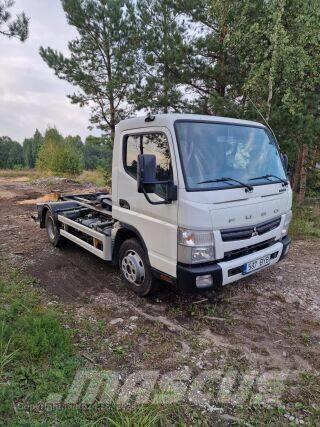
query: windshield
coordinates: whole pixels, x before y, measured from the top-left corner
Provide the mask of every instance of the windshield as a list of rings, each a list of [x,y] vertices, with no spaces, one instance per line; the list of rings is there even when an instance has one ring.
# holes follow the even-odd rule
[[[175,123],[177,137],[187,189],[192,190],[203,190],[229,188],[240,185],[234,179],[250,185],[267,184],[287,179],[281,160],[279,152],[273,140],[264,128],[254,127],[243,125],[210,123],[206,122],[179,121]],[[220,180],[226,176],[229,180]]]

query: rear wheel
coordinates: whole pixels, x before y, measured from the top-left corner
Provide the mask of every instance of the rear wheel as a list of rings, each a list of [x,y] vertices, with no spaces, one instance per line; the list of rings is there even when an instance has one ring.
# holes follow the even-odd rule
[[[119,253],[119,265],[122,278],[127,287],[132,290],[141,297],[150,294],[154,288],[153,279],[150,267],[147,261],[147,258],[145,252],[137,239],[132,238],[132,239],[127,240],[121,245]]]
[[[48,210],[46,213],[45,221],[45,225],[47,232],[48,238],[50,242],[54,247],[58,246],[61,240],[61,238],[60,233],[55,220],[53,217],[52,213]]]

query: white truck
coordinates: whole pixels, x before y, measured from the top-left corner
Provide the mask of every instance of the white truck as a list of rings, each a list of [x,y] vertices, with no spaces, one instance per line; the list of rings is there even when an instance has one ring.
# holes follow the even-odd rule
[[[287,255],[291,241],[288,234],[291,217],[292,193],[287,175],[288,160],[286,155],[282,154],[272,133],[269,128],[257,122],[212,116],[184,114],[166,114],[153,116],[149,113],[146,117],[139,117],[121,121],[116,128],[113,152],[112,177],[112,195],[101,193],[61,196],[60,201],[41,204],[37,207],[40,226],[47,229],[49,241],[56,247],[63,238],[69,239],[102,259],[119,265],[124,282],[139,296],[145,296],[152,291],[155,278],[178,286],[182,291],[189,292],[206,289],[217,289],[276,263]]]

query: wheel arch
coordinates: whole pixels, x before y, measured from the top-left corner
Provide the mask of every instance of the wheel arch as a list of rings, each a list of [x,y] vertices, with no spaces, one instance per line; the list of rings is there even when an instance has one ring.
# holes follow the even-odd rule
[[[115,237],[113,249],[113,254],[112,261],[116,266],[119,261],[119,251],[121,246],[123,242],[131,238],[136,238],[141,245],[145,253],[148,265],[150,265],[148,254],[148,250],[143,238],[138,230],[134,227],[129,224],[121,223],[120,227],[117,232]]]
[[[76,202],[64,201],[57,201],[59,202],[54,202],[42,204],[38,204],[37,206],[39,222],[40,222],[40,228],[45,228],[45,222],[46,214],[49,210],[51,212],[53,217],[55,221],[57,221],[57,217],[62,208],[66,209],[69,208],[75,208],[79,206]]]

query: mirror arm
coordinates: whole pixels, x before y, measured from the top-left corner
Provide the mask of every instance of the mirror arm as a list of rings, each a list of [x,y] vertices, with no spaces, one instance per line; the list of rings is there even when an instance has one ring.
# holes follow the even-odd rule
[[[166,200],[156,202],[151,200],[148,195],[143,186],[142,187],[142,191],[145,197],[149,203],[153,205],[170,204],[173,202]]]

